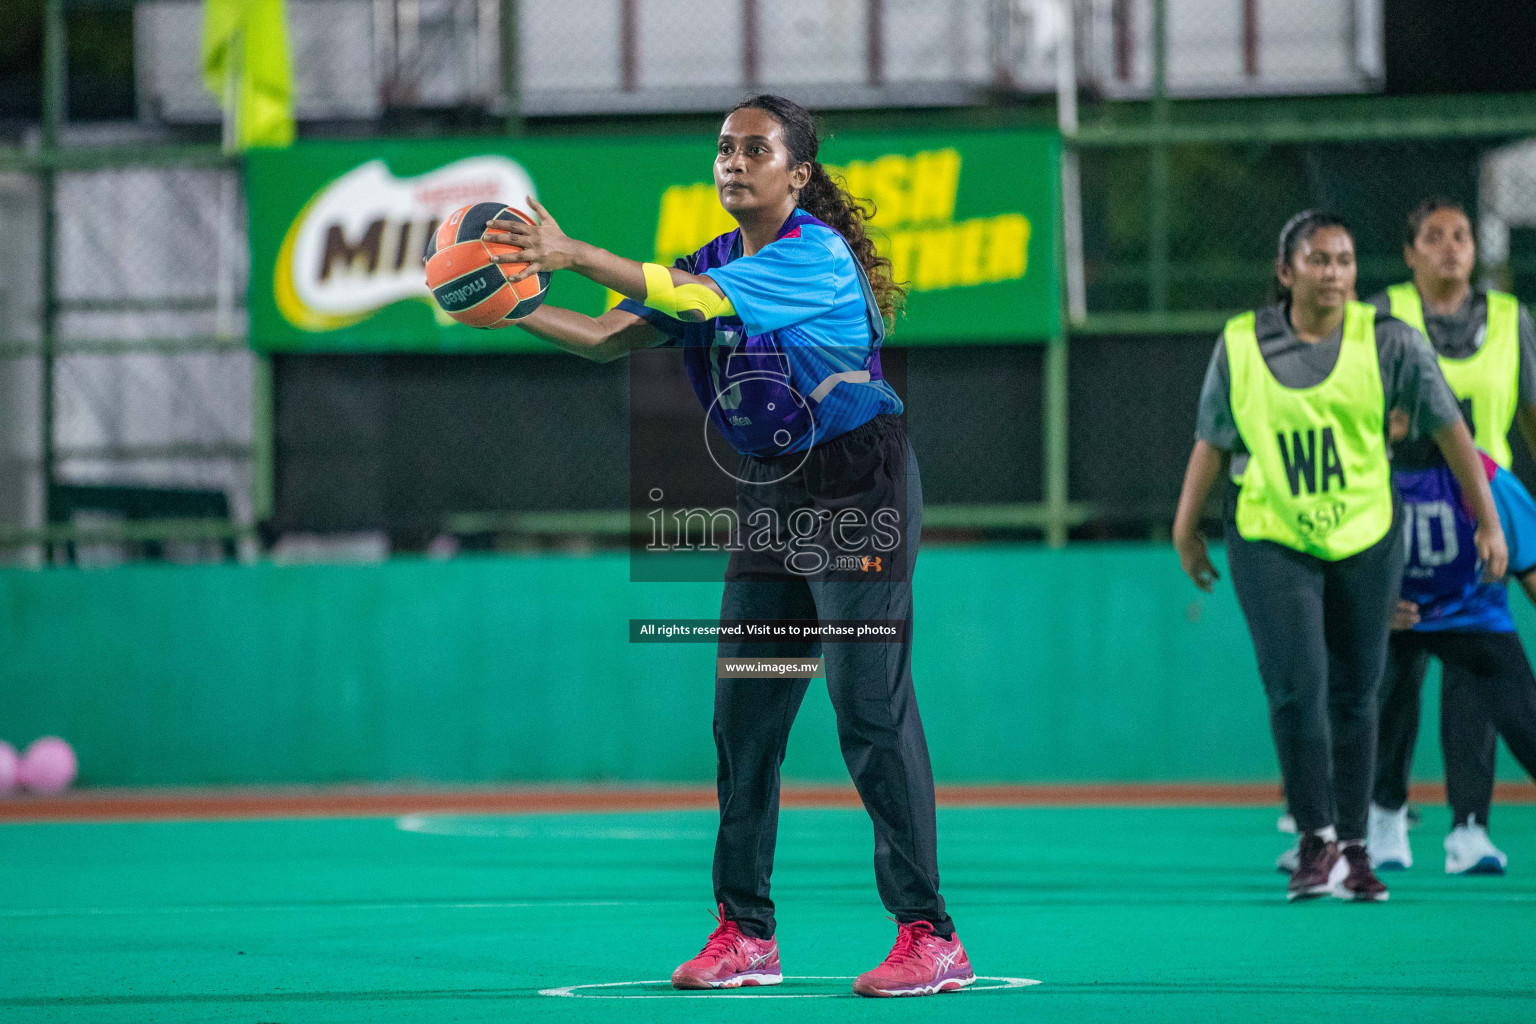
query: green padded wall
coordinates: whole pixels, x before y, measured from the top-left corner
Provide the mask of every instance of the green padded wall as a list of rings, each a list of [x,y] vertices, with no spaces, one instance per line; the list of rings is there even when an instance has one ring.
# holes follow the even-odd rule
[[[467,782],[712,781],[712,645],[628,643],[628,618],[710,617],[718,611],[719,584],[631,584],[622,553],[589,557],[464,557],[449,561],[397,560],[370,565],[136,566],[94,570],[0,570],[0,737],[19,745],[42,733],[59,733],[77,744],[85,784],[130,785],[376,781]],[[925,549],[916,579],[915,673],[936,774],[941,782],[1254,781],[1277,775],[1249,641],[1228,583],[1206,598],[1183,579],[1171,549],[1149,545],[1092,545],[1053,551],[1022,545]],[[824,686],[814,684],[791,743],[785,777],[806,782],[845,779]],[[1428,778],[1439,774],[1434,700],[1427,700],[1418,768]],[[1533,621],[1524,598],[1515,598],[1524,625]],[[1520,777],[1506,759],[1500,777]]]

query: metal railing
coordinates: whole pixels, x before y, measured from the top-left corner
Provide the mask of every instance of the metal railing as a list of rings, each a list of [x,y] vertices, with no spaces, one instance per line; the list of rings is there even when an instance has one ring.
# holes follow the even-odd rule
[[[1114,337],[1187,336],[1204,344],[1232,313],[1255,302],[1268,273],[1280,211],[1339,199],[1328,188],[1376,180],[1379,187],[1345,197],[1346,212],[1365,222],[1360,233],[1362,281],[1402,278],[1396,233],[1415,181],[1430,189],[1437,179],[1420,165],[1442,163],[1475,207],[1478,170],[1498,146],[1536,134],[1536,95],[1421,97],[1356,96],[1173,100],[1167,47],[1168,0],[1147,0],[1147,86],[1122,91],[1142,99],[1085,98],[1079,115],[1061,120],[1070,163],[1081,169],[1081,239],[1068,255],[1081,275],[1082,309],[1043,352],[1041,404],[1042,501],[1030,503],[931,507],[925,520],[940,529],[1038,529],[1050,543],[1064,543],[1073,527],[1118,514],[1156,518],[1146,505],[1118,510],[1072,492],[1068,370],[1070,346]],[[83,148],[64,146],[64,0],[46,0],[43,115],[36,148],[0,150],[0,174],[24,174],[38,189],[40,259],[35,328],[0,336],[0,364],[36,361],[39,435],[33,467],[42,481],[60,480],[60,468],[85,462],[220,460],[243,467],[245,489],[230,520],[162,518],[76,525],[52,521],[48,487],[43,487],[41,515],[0,526],[0,548],[46,550],[64,543],[237,539],[253,549],[258,526],[273,510],[272,368],[246,348],[238,303],[219,305],[218,296],[80,294],[61,280],[60,240],[71,227],[61,217],[60,190],[76,177],[108,171],[198,170],[238,177],[239,162],[213,146],[149,143]],[[249,361],[249,423],[245,437],[61,437],[59,400],[76,367],[131,357],[172,361],[196,355]],[[565,533],[621,537],[629,532],[628,514],[602,512],[534,513],[510,511],[446,516],[446,533]],[[1050,113],[1037,104],[995,104],[995,75],[965,109],[928,111],[919,120],[930,127],[1049,123]],[[70,327],[81,316],[191,317],[222,312],[223,329],[104,335]],[[526,87],[536,68],[507,78],[508,122],[519,129],[535,98]],[[506,53],[528,53],[527,19],[498,21]],[[1091,68],[1101,39],[1082,41],[1099,29],[1080,21],[1071,52]],[[1512,253],[1498,272],[1518,282],[1531,272],[1536,253]],[[633,92],[644,92],[643,25],[634,22]],[[886,63],[864,52],[863,74],[880,78]],[[525,126],[531,132],[572,130],[534,117]],[[866,15],[890,44],[891,20],[873,21]],[[1028,59],[1043,62],[1049,50],[1037,45]],[[1244,200],[1222,206],[1223,191]],[[1097,2],[1080,5],[1098,18]]]

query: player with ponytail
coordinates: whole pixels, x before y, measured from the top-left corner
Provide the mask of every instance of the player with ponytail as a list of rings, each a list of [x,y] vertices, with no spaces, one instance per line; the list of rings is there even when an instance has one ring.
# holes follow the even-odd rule
[[[833,229],[844,238],[867,277],[882,315],[890,328],[901,311],[905,298],[903,287],[893,280],[891,260],[879,254],[865,232],[865,222],[875,214],[873,203],[853,197],[839,182],[833,180],[818,159],[819,143],[814,122],[808,111],[791,101],[775,95],[760,95],[737,105],[732,111],[754,109],[769,112],[783,127],[785,144],[792,159],[809,167],[809,177],[797,200],[798,206]]]
[[[719,658],[823,658],[844,759],[875,828],[875,879],[883,903],[898,924],[897,942],[883,963],[856,979],[853,990],[867,996],[920,995],[959,990],[976,980],[939,892],[935,804],[931,766],[911,675],[912,576],[920,538],[922,501],[917,462],[906,437],[902,403],[881,372],[880,347],[901,309],[903,291],[864,229],[873,208],[849,195],[817,160],[819,141],[810,112],[785,98],[763,94],[729,110],[717,139],[713,175],[720,201],[740,226],[669,267],[630,260],[566,236],[545,209],[529,199],[541,223],[493,221],[485,239],[521,248],[502,262],[528,263],[521,276],[569,268],[627,298],[597,318],[545,304],[517,325],[568,351],[603,362],[642,347],[681,346],[688,376],[714,427],[737,451],[737,519],[746,542],[733,549],[726,576],[720,621],[878,622],[898,627],[891,641],[744,640],[720,635]],[[714,704],[720,814],[713,877],[719,924],[700,953],[673,972],[674,986],[696,990],[781,983],[770,884],[779,804],[779,770],[791,726],[810,682],[807,675],[775,678],[717,675]],[[787,524],[794,535],[786,545],[777,530],[756,530],[761,523]]]
[[[1354,238],[1340,217],[1305,210],[1291,219],[1280,234],[1275,268],[1280,301],[1230,319],[1214,348],[1200,399],[1196,432],[1172,533],[1183,568],[1200,589],[1210,591],[1218,575],[1198,528],[1210,491],[1225,467],[1234,483],[1224,516],[1229,567],[1255,648],[1287,800],[1301,838],[1287,892],[1292,901],[1330,894],[1354,901],[1384,901],[1387,888],[1374,874],[1365,844],[1378,721],[1377,695],[1386,662],[1389,626],[1402,574],[1401,512],[1393,490],[1387,434],[1388,410],[1403,409],[1415,433],[1432,437],[1465,492],[1477,521],[1475,544],[1489,577],[1502,576],[1508,552],[1497,512],[1470,435],[1425,339],[1416,330],[1353,299],[1356,275]]]

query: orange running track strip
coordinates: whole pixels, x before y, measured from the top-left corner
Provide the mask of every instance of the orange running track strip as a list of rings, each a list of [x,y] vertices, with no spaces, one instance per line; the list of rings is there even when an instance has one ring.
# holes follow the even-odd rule
[[[612,787],[530,787],[439,789],[343,788],[87,789],[55,797],[16,796],[0,799],[0,822],[109,821],[323,817],[371,817],[429,813],[442,814],[586,813],[716,808],[713,787]],[[1208,784],[1198,783],[993,785],[945,785],[937,788],[939,806],[1280,806],[1279,783]],[[851,785],[785,786],[781,800],[786,807],[858,807],[859,799]],[[1494,796],[1499,803],[1536,803],[1536,784],[1499,783]],[[1444,786],[1416,783],[1411,796],[1418,804],[1433,805],[1444,802]]]

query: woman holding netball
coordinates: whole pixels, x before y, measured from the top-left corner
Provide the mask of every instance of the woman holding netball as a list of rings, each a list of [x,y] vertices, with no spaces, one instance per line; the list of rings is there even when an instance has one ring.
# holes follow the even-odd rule
[[[722,603],[721,620],[893,620],[906,626],[897,643],[820,643],[845,762],[875,827],[875,878],[883,902],[898,923],[898,938],[886,961],[857,979],[853,990],[867,996],[917,995],[959,990],[975,978],[939,892],[932,773],[910,672],[911,576],[920,536],[921,495],[917,465],[905,435],[901,402],[880,373],[879,347],[903,294],[863,230],[867,212],[816,161],[819,143],[810,113],[787,99],[765,94],[731,109],[718,137],[713,175],[721,203],[740,226],[669,268],[630,260],[568,237],[536,202],[540,224],[494,221],[484,239],[521,247],[502,262],[529,264],[520,276],[568,268],[627,297],[618,307],[596,318],[545,305],[518,324],[564,350],[601,361],[660,344],[682,345],[688,375],[716,430],[735,447],[739,522],[789,524],[801,542],[784,548],[749,544],[732,553]],[[720,922],[699,955],[678,967],[671,981],[681,989],[711,989],[781,982],[770,881],[777,826],[780,763],[809,679],[716,678],[714,716],[720,813],[714,864],[714,887]],[[720,657],[813,657],[818,644],[720,640]],[[814,549],[849,551],[868,543],[863,573],[820,563]]]
[[[1353,236],[1339,217],[1307,210],[1291,219],[1280,235],[1276,268],[1281,301],[1231,319],[1215,347],[1200,400],[1195,444],[1186,473],[1173,531],[1183,570],[1206,592],[1217,577],[1197,523],[1224,462],[1238,486],[1224,518],[1232,579],[1253,640],[1288,802],[1301,837],[1298,868],[1290,878],[1288,899],[1332,895],[1373,902],[1388,897],[1365,849],[1377,727],[1377,697],[1404,560],[1389,462],[1388,409],[1403,409],[1416,433],[1433,436],[1477,516],[1476,547],[1490,579],[1503,576],[1506,545],[1479,457],[1430,349],[1418,331],[1353,300],[1356,272]]]

